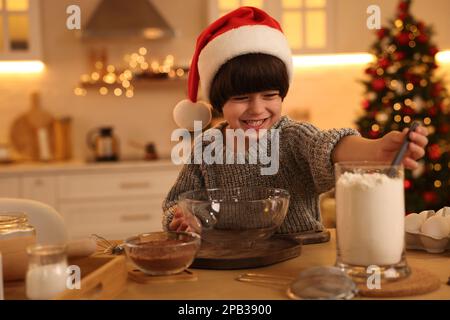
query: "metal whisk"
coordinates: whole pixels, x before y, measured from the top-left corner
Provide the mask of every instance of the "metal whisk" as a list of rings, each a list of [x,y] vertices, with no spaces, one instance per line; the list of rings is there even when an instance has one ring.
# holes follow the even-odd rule
[[[119,255],[123,253],[124,249],[120,244],[115,244],[100,236],[96,234],[92,234],[92,238],[93,237],[96,239],[97,245],[103,249],[105,249],[101,252],[104,254],[115,255]]]

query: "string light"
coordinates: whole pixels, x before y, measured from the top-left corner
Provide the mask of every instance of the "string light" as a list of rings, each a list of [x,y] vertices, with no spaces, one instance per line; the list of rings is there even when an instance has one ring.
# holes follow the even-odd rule
[[[399,111],[402,107],[400,103],[395,103],[393,107],[395,109],[393,110]]]
[[[395,26],[400,29],[401,28],[403,28],[403,24],[402,20],[398,19],[396,20],[395,21]]]
[[[123,73],[125,77],[127,80],[131,80],[132,78],[132,73],[131,71],[127,69],[127,71],[126,69]]]
[[[176,70],[176,73],[178,77],[182,77],[184,74],[185,73],[183,69],[179,68]]]
[[[373,131],[378,132],[380,128],[378,124],[373,124],[371,128],[372,128]]]
[[[420,81],[420,84],[422,87],[426,87],[428,83],[429,82],[425,79],[423,79]]]
[[[434,166],[434,170],[438,172],[442,170],[442,168],[441,164],[435,164]]]
[[[103,77],[103,81],[108,84],[112,84],[115,83],[117,78],[115,74],[113,73],[109,73],[107,74]]]
[[[77,88],[74,89],[74,94],[78,96],[84,96],[88,93],[87,92],[85,89],[77,87]]]
[[[100,74],[97,72],[93,72],[91,75],[91,79],[95,81],[98,81],[100,78]]]
[[[85,87],[93,87],[90,85],[95,85],[100,95],[107,95],[110,91],[116,96],[120,96],[124,95],[130,98],[134,96],[134,89],[132,83],[133,78],[144,76],[146,79],[149,73],[149,78],[153,78],[152,72],[156,78],[166,77],[171,78],[175,78],[185,76],[186,72],[181,68],[174,68],[174,56],[170,54],[165,57],[161,64],[156,60],[152,60],[151,64],[147,61],[145,56],[148,52],[145,47],[142,47],[136,52],[124,55],[124,59],[127,63],[125,70],[121,71],[115,66],[111,64],[107,65],[102,61],[96,61],[94,64],[95,69],[92,73],[80,75],[80,82],[82,85],[74,89],[74,93],[79,96],[86,95]]]
[[[147,54],[147,49],[145,47],[141,47],[138,51],[140,55],[144,56],[145,55]]]
[[[106,87],[102,87],[99,89],[99,93],[102,95],[104,95],[108,94],[108,89]]]
[[[402,118],[400,115],[396,115],[394,118],[394,121],[398,123],[399,122],[403,119]]]
[[[103,63],[102,61],[98,61],[96,62],[95,63],[95,68],[99,70],[103,69]]]
[[[125,88],[129,88],[130,86],[130,82],[128,80],[124,80],[122,83],[122,86]]]
[[[414,41],[410,41],[409,44],[410,47],[413,48],[416,46],[416,42]]]
[[[408,83],[406,86],[406,88],[408,91],[412,91],[414,89],[414,85],[412,83]]]
[[[424,124],[427,125],[431,124],[431,119],[429,117],[425,117],[427,118],[424,118]]]
[[[378,68],[376,71],[377,75],[381,76],[382,75],[384,74],[384,70],[382,68]]]
[[[407,98],[404,102],[405,105],[410,106],[412,104],[412,100],[408,98],[408,100]]]
[[[405,116],[403,119],[403,121],[407,124],[411,122],[411,118],[409,116]]]
[[[120,88],[116,88],[114,91],[114,94],[117,96],[121,96],[122,94],[122,90]]]
[[[440,180],[436,180],[434,183],[435,188],[440,188],[442,184]]]
[[[135,95],[134,94],[133,90],[127,89],[125,94],[127,98],[131,98]]]

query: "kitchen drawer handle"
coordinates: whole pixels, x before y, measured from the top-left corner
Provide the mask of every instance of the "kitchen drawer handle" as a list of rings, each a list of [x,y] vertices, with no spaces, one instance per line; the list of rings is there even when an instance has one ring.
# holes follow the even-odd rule
[[[149,182],[124,182],[120,184],[120,188],[123,189],[145,189],[150,187],[150,186]]]
[[[151,219],[149,214],[142,213],[144,214],[134,214],[122,215],[120,218],[120,220],[125,222],[136,221],[143,221]]]

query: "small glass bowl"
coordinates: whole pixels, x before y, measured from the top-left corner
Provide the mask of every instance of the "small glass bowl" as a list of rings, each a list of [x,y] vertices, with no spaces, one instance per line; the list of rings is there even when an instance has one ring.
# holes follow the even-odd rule
[[[123,246],[127,256],[139,270],[148,275],[167,275],[179,273],[188,268],[192,263],[200,247],[201,240],[199,235],[191,232],[181,232],[161,231],[142,234],[128,238],[124,242]]]

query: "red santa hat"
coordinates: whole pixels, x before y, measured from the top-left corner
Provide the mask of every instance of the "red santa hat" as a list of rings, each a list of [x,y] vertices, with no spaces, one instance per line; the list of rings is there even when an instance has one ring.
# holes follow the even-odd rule
[[[214,77],[222,65],[231,59],[238,56],[251,53],[262,53],[272,55],[283,61],[286,67],[290,81],[292,81],[293,69],[291,50],[278,22],[262,10],[252,7],[241,7],[218,19],[203,31],[198,37],[194,54],[191,64],[188,81],[188,99],[183,100],[176,105],[173,112],[174,119],[177,125],[193,131],[194,120],[202,121],[203,128],[207,126],[211,120],[211,107],[204,102],[197,101],[198,88],[200,83],[205,100],[209,98],[209,92]]]

